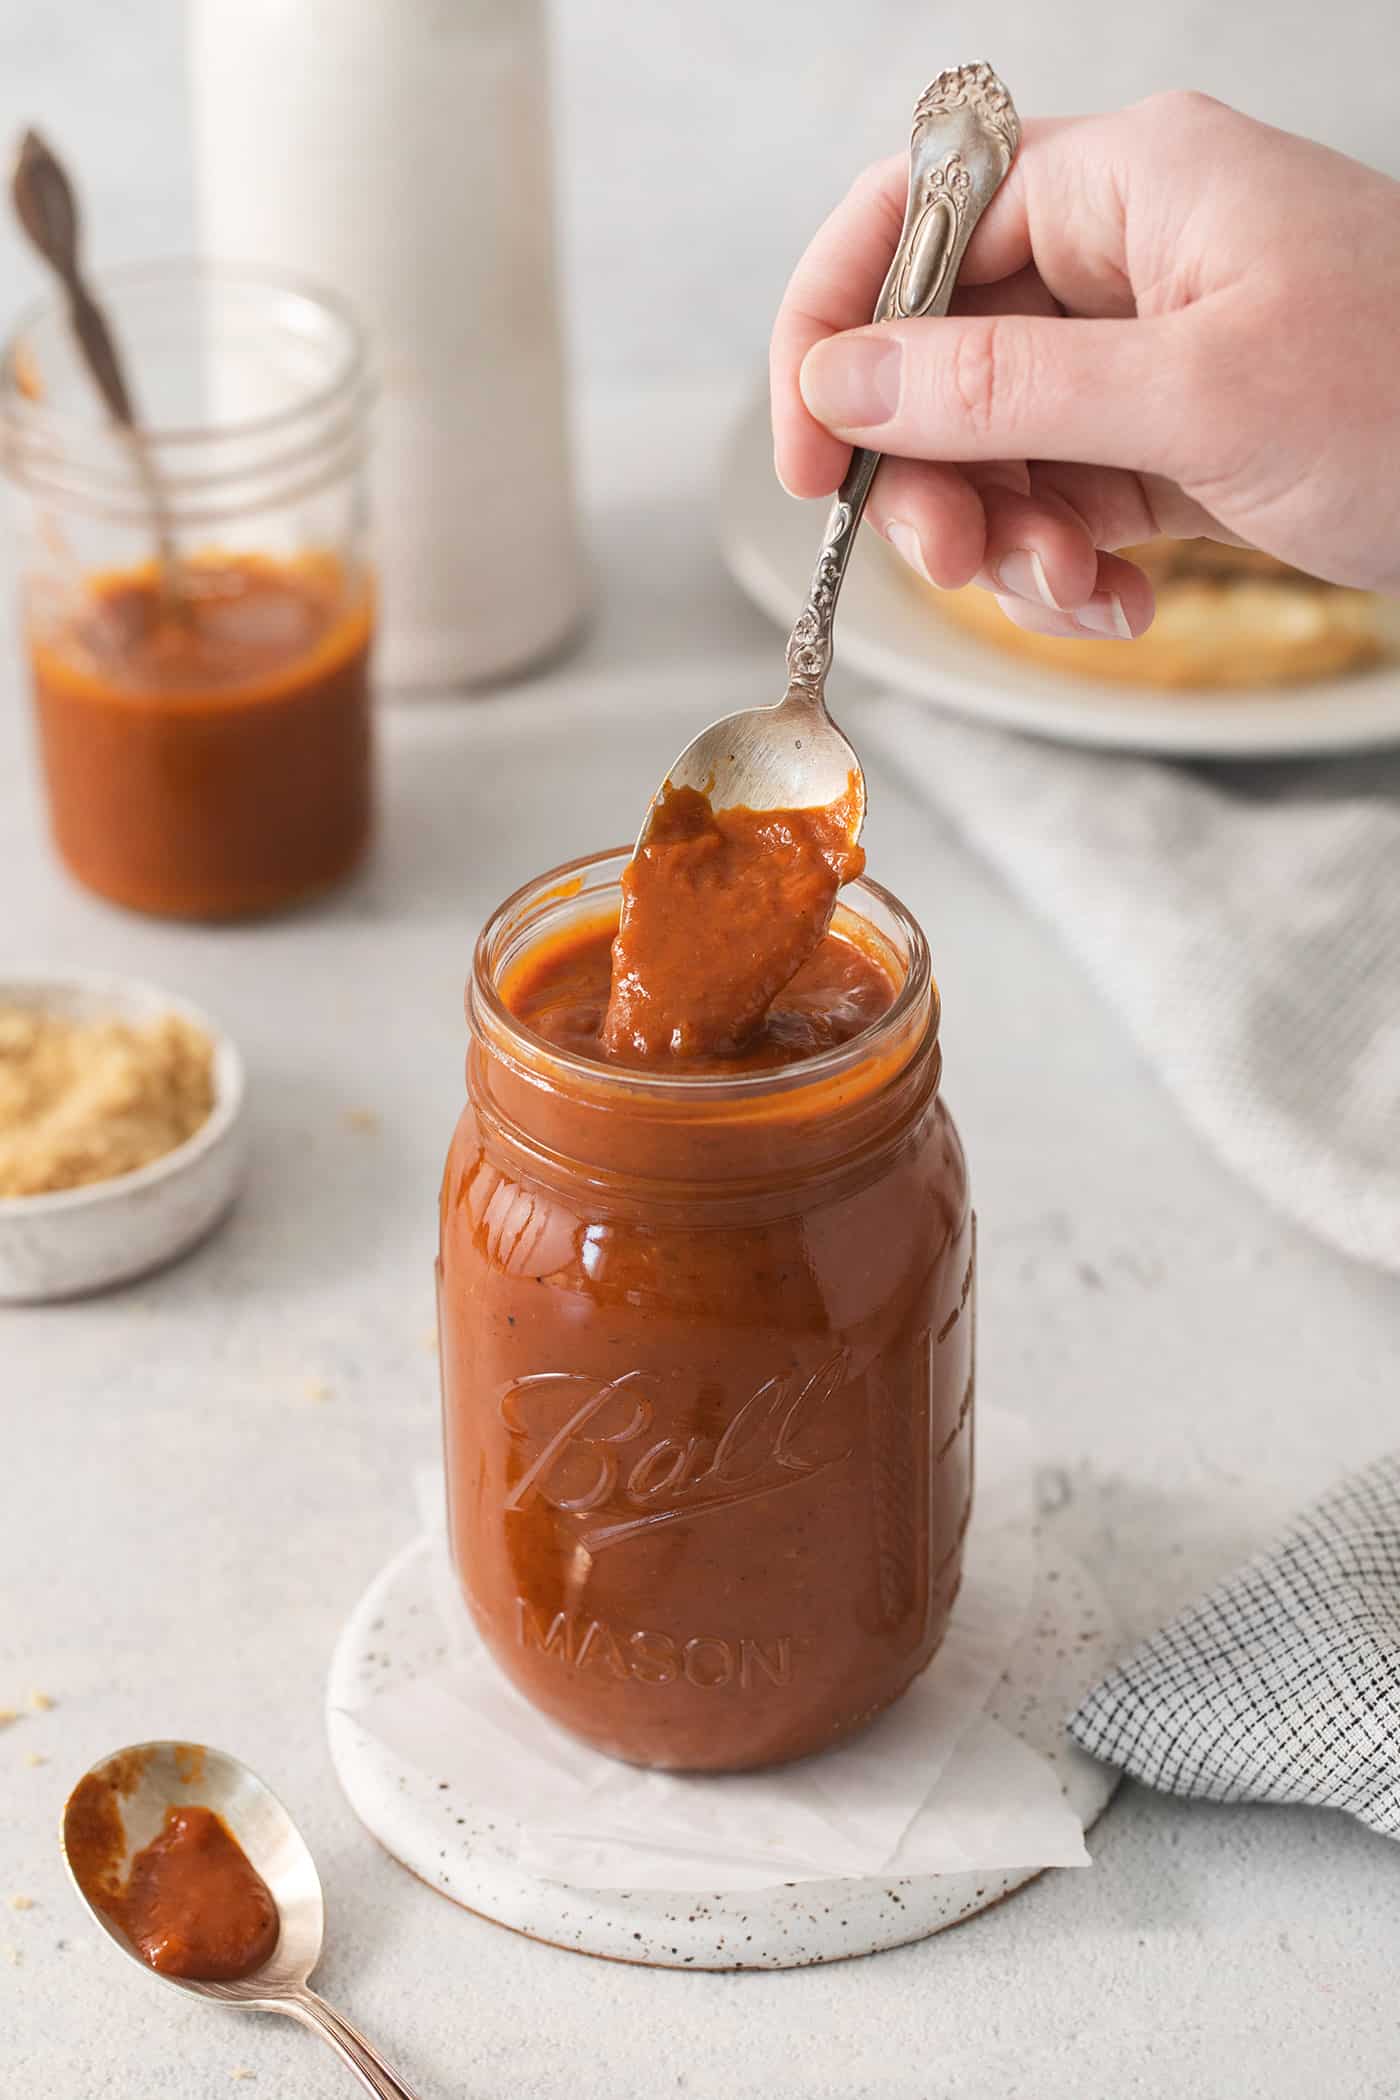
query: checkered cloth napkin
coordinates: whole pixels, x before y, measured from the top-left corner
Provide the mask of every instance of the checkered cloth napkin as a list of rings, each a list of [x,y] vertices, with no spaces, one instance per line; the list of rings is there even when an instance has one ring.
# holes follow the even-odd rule
[[[1345,1480],[1294,1524],[1276,1547],[1255,1559],[1144,1644],[1087,1697],[1069,1721],[1069,1733],[1083,1749],[1157,1789],[1219,1801],[1254,1800],[1340,1808],[1382,1834],[1400,1837],[1400,1452]]]

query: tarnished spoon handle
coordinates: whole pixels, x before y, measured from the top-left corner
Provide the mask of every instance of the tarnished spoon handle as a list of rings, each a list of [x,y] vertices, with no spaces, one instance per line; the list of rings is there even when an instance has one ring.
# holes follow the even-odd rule
[[[1020,137],[1019,121],[1006,88],[988,64],[978,63],[943,72],[928,86],[915,109],[911,136],[908,199],[899,242],[873,315],[873,322],[941,315],[948,311],[965,250],[981,215],[1010,168]],[[820,705],[831,659],[834,612],[857,530],[882,455],[857,448],[830,511],[808,598],[788,644],[789,697],[805,697]]]

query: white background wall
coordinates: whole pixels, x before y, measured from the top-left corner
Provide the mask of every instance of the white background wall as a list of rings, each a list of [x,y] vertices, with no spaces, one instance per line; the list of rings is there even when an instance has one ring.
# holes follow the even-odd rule
[[[613,379],[669,371],[731,371],[760,356],[773,303],[804,237],[862,162],[901,141],[912,100],[930,73],[960,58],[987,56],[1002,70],[1024,112],[1108,107],[1168,85],[1198,85],[1285,126],[1310,132],[1400,174],[1400,5],[1391,0],[1173,0],[991,0],[977,8],[881,0],[555,0],[561,217],[579,374]],[[0,8],[0,142],[31,119],[45,126],[83,174],[95,252],[112,261],[188,250],[193,243],[184,88],[183,0],[4,0]],[[35,269],[9,229],[0,229],[0,324],[37,285]]]

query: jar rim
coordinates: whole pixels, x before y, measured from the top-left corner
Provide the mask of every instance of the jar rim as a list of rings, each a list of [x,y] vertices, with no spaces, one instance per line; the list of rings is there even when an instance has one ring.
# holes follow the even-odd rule
[[[603,1062],[566,1049],[533,1030],[508,1008],[497,987],[497,952],[532,899],[547,904],[553,892],[565,903],[573,881],[614,861],[624,865],[634,850],[629,844],[582,855],[520,885],[488,917],[475,944],[468,1007],[468,1020],[475,1029],[484,1017],[499,1040],[492,1046],[498,1053],[504,1041],[518,1066],[537,1075],[542,1065],[604,1095],[626,1095],[654,1102],[747,1101],[828,1083],[878,1057],[908,1026],[924,1000],[928,1002],[927,1035],[936,1042],[941,1018],[941,1002],[927,940],[913,914],[892,892],[865,874],[843,887],[837,903],[863,917],[851,901],[867,897],[889,915],[905,945],[904,977],[890,1006],[861,1032],[846,1041],[789,1064],[732,1073],[711,1070],[680,1073]]]
[[[273,267],[189,256],[114,265],[90,273],[89,281],[98,293],[180,283],[207,283],[289,296],[330,317],[341,331],[345,352],[333,375],[283,407],[254,416],[190,426],[142,425],[146,443],[156,447],[202,446],[270,437],[315,415],[367,384],[368,352],[364,331],[350,303],[311,277]],[[66,299],[60,290],[36,298],[18,317],[0,347],[0,415],[14,430],[55,435],[70,442],[109,437],[111,422],[35,402],[24,393],[15,365],[26,333],[63,312]]]

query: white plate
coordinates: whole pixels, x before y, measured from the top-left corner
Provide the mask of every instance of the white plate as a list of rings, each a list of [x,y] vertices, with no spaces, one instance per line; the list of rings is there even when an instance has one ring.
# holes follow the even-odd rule
[[[99,1182],[40,1195],[0,1198],[0,1302],[39,1302],[89,1294],[133,1279],[173,1260],[203,1239],[230,1209],[240,1184],[244,1159],[244,1073],[238,1049],[201,1010],[142,981],[105,975],[31,970],[0,973],[0,1005],[30,1006],[81,1020],[113,1016],[141,1023],[173,1011],[203,1031],[214,1044],[214,1106],[205,1123],[185,1142],[140,1169]]]
[[[853,556],[836,620],[836,678],[842,666],[973,718],[1067,742],[1186,755],[1250,758],[1336,751],[1400,743],[1400,663],[1260,694],[1162,693],[1053,673],[989,647],[940,617],[936,605],[908,586],[870,534]],[[719,517],[721,549],[730,570],[752,600],[786,628],[794,619],[809,585],[826,504],[796,502],[786,495],[772,473],[767,401],[762,398],[744,412],[722,464]]]

